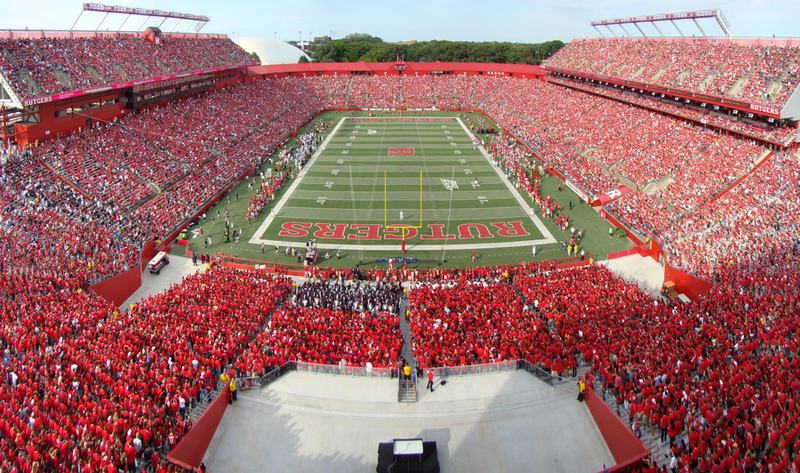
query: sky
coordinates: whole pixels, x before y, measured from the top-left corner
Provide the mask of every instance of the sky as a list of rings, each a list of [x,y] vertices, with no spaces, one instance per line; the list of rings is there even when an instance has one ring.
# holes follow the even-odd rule
[[[108,4],[183,12],[210,16],[211,22],[201,31],[227,34],[232,37],[259,36],[289,40],[308,40],[310,36],[329,35],[341,37],[351,33],[367,33],[392,41],[443,39],[447,40],[537,42],[558,39],[566,41],[576,37],[594,37],[599,35],[589,24],[592,20],[721,7],[736,37],[800,37],[800,0],[710,0],[706,2],[683,0],[666,1],[644,0],[634,2],[618,0],[375,0],[250,0],[240,1],[178,0],[106,0]],[[82,0],[30,0],[22,1],[0,0],[0,29],[71,29],[82,8]],[[103,19],[103,14],[86,12],[78,22],[75,29],[95,30]],[[117,30],[125,17],[112,15],[101,25],[101,29]],[[701,23],[707,34],[719,35],[720,31],[710,19]],[[124,29],[138,29],[146,19],[130,17]],[[693,25],[688,24],[683,28],[684,34],[700,34]],[[169,20],[163,27],[169,32],[176,24],[177,20]],[[177,25],[178,31],[186,31],[191,25],[185,21]],[[677,34],[665,24],[661,31]],[[645,33],[655,33],[651,26]]]

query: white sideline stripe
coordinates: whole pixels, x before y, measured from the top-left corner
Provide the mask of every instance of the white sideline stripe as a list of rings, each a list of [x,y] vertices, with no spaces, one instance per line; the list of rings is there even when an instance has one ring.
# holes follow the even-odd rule
[[[490,157],[488,153],[482,145],[478,145],[479,150],[495,171],[500,179],[507,187],[518,203],[524,210],[526,214],[530,216],[531,221],[546,239],[547,243],[557,243],[557,241],[537,216],[533,210],[510,182],[505,174]],[[477,140],[458,116],[456,120],[471,139]]]
[[[502,172],[491,159],[483,146],[478,146],[479,150],[490,165],[532,222],[545,238],[541,239],[510,242],[480,243],[450,244],[422,244],[406,243],[407,249],[426,251],[488,249],[526,247],[557,243],[557,241],[538,218],[527,203],[521,196]],[[325,150],[328,144],[349,117],[343,117],[326,138],[284,194],[281,199],[258,228],[248,242],[251,244],[302,248],[306,246],[306,242],[299,242],[279,240],[266,240],[261,238],[275,218],[280,212],[318,158]],[[320,249],[336,249],[378,251],[397,251],[400,242],[389,245],[319,243],[316,246]],[[471,139],[475,138],[458,116],[454,118]],[[383,117],[387,118],[405,118],[403,117]]]
[[[305,176],[322,153],[326,149],[327,145],[348,117],[343,117],[326,138],[313,155],[311,159],[301,170],[297,177],[292,183],[276,206],[271,209],[269,215],[262,223],[250,239],[248,243],[255,244],[259,244],[263,243],[273,245],[278,244],[271,241],[260,239],[286,203],[302,181]],[[306,246],[303,243],[299,246]]]

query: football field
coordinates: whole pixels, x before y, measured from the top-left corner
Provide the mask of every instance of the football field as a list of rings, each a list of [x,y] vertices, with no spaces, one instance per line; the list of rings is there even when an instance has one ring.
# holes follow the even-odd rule
[[[449,250],[481,250],[538,246],[556,243],[556,239],[498,167],[492,164],[484,149],[473,142],[474,138],[458,116],[416,116],[342,117],[315,154],[275,205],[263,215],[264,219],[248,242],[259,245],[304,247],[307,241],[315,240],[321,250],[356,252],[369,252],[373,255],[399,256],[402,242],[411,257],[417,252]]]

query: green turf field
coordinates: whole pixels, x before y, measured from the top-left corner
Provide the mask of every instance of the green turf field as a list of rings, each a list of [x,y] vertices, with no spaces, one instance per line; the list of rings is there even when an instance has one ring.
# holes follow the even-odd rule
[[[473,145],[472,137],[459,119],[454,117],[343,117],[319,151],[253,236],[251,243],[303,247],[308,239],[315,239],[321,250],[378,251],[391,255],[399,252],[404,234],[408,251],[432,251],[492,249],[552,244],[555,239],[500,170],[496,170],[478,148]]]
[[[502,172],[489,162],[482,149],[473,145],[472,136],[455,113],[439,112],[402,115],[388,113],[370,118],[358,113],[327,113],[320,117],[331,131],[316,154],[293,181],[287,184],[254,222],[247,223],[244,217],[251,194],[245,183],[239,185],[208,214],[212,215],[226,207],[235,226],[242,229],[242,237],[238,242],[222,243],[222,222],[209,219],[198,223],[215,242],[207,249],[200,238],[192,238],[189,245],[193,251],[208,253],[220,251],[239,257],[285,264],[297,261],[284,253],[288,245],[303,250],[308,240],[315,239],[321,254],[329,253],[332,257],[320,263],[334,266],[379,265],[387,258],[401,256],[401,240],[405,233],[407,256],[416,259],[419,267],[503,264],[523,260],[563,258],[567,256],[560,242],[569,239],[569,232],[564,232],[531,208],[531,198],[517,191]],[[609,225],[567,188],[559,189],[559,181],[547,176],[542,179],[542,191],[567,207],[569,200],[576,204],[568,214],[575,225],[587,229],[583,244],[586,252],[603,259],[608,252],[629,248],[628,239],[607,236]],[[478,261],[472,262],[473,251]],[[333,257],[338,251],[342,259]]]

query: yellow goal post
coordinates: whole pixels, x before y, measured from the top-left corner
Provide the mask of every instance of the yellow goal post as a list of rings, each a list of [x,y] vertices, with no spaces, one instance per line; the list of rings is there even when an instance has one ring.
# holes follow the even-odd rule
[[[388,209],[388,172],[384,170],[384,227],[388,229],[391,228],[403,228],[403,238],[405,238],[405,230],[410,228],[421,229],[423,220],[423,171],[419,172],[419,225],[399,224],[389,224]]]

